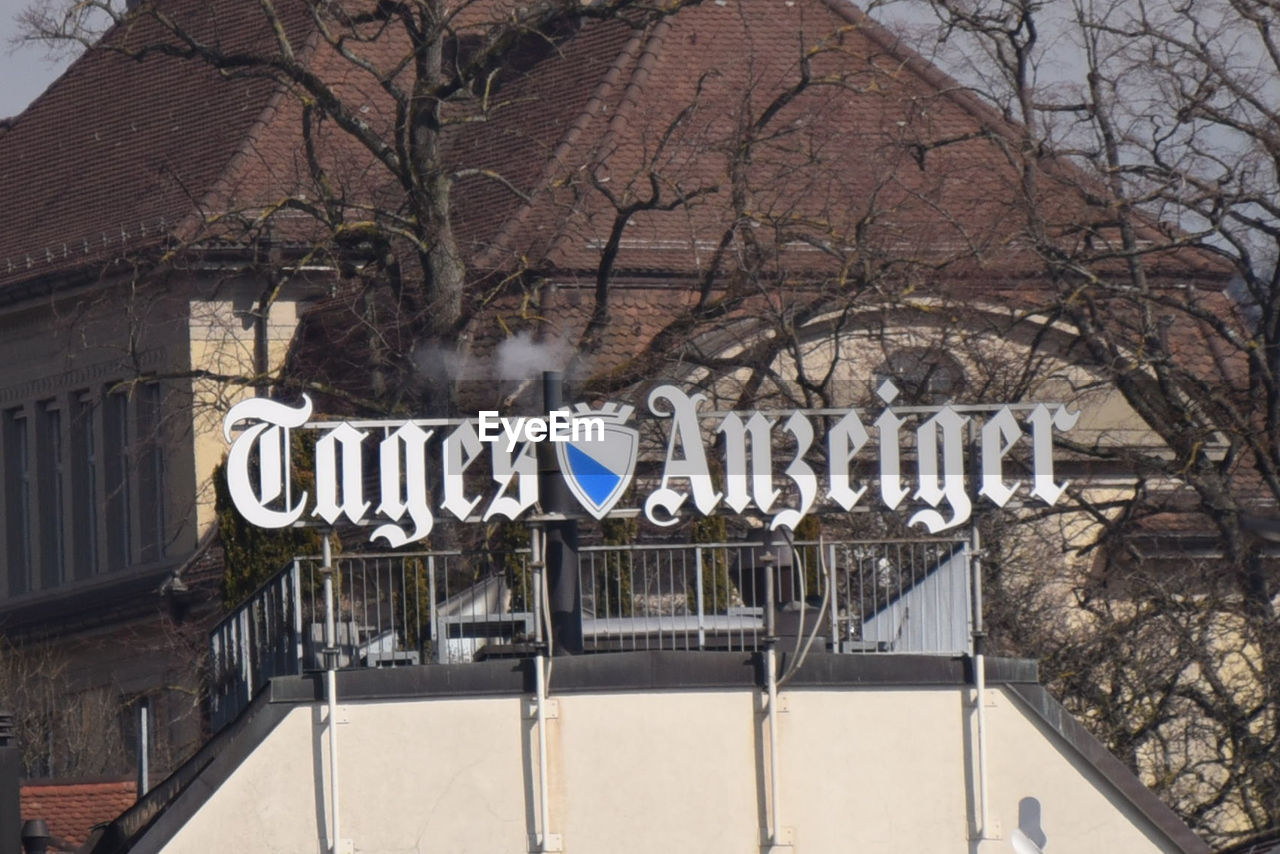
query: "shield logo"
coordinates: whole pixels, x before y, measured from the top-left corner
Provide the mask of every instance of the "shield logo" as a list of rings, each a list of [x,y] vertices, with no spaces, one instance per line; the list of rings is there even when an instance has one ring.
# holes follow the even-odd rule
[[[578,404],[573,414],[575,419],[584,418],[598,419],[604,426],[603,437],[597,427],[582,431],[577,441],[556,442],[556,451],[562,475],[569,489],[583,507],[596,519],[601,519],[611,510],[630,484],[636,464],[639,441],[638,431],[624,425],[634,410],[631,406],[608,404],[595,411],[583,404]]]

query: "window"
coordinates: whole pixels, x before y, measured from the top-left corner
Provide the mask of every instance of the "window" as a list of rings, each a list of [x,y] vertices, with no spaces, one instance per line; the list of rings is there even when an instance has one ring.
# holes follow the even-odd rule
[[[98,447],[94,422],[97,408],[90,392],[84,391],[73,396],[70,424],[70,470],[72,504],[71,511],[73,539],[72,554],[74,579],[91,578],[98,570],[99,523],[98,474]]]
[[[937,405],[951,402],[964,388],[964,373],[958,362],[950,355],[938,348],[924,347],[908,347],[891,351],[885,360],[874,370],[873,389],[877,388],[886,380],[891,380],[901,393],[894,403],[898,405]]]
[[[27,592],[32,588],[31,568],[32,564],[30,514],[30,464],[27,425],[24,409],[16,408],[5,412],[3,418],[3,440],[5,456],[5,481],[4,486],[6,545],[6,558],[8,566],[8,594],[12,596]]]
[[[160,560],[164,553],[163,444],[161,437],[163,424],[161,386],[156,383],[148,383],[138,388],[137,405],[138,447],[137,471],[138,481],[138,522],[140,538],[140,560],[144,563]]]
[[[127,568],[132,561],[131,494],[129,442],[130,438],[128,397],[122,393],[109,393],[104,396],[103,461],[105,496],[106,545],[106,566],[109,571],[117,571]]]
[[[166,550],[164,393],[161,383],[138,383],[125,392],[112,392],[113,384],[99,388],[74,390],[0,411],[0,550],[1,571],[9,596],[57,588],[68,583],[163,560]]]
[[[62,414],[55,401],[48,400],[37,403],[36,458],[37,462],[40,554],[41,589],[50,589],[61,585],[64,580],[64,555],[63,464]]]

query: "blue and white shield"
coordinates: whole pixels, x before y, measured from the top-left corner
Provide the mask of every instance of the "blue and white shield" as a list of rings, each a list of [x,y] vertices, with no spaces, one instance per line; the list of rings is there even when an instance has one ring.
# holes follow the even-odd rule
[[[556,451],[561,471],[567,486],[583,507],[596,519],[602,519],[620,499],[632,480],[637,459],[639,439],[638,431],[621,423],[631,414],[632,407],[608,407],[596,412],[579,405],[575,418],[596,418],[605,423],[602,439],[597,428],[586,430],[578,441],[556,442]]]

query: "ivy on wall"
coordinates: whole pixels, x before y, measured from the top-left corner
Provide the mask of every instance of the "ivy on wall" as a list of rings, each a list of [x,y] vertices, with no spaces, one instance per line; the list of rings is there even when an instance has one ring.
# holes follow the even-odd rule
[[[238,605],[265,581],[299,555],[317,554],[321,547],[320,535],[315,528],[297,527],[278,529],[263,529],[250,524],[236,511],[228,490],[224,460],[215,470],[213,479],[215,490],[215,512],[225,557],[221,593],[224,604],[229,608]],[[312,452],[295,435],[295,492],[314,489],[311,472],[313,468],[304,457]]]

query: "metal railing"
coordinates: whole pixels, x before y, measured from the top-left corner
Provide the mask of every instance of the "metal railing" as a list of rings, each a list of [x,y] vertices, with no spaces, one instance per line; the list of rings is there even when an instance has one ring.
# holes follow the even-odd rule
[[[296,561],[272,577],[212,629],[210,636],[210,708],[211,724],[215,732],[234,719],[268,680],[275,676],[302,672],[302,615],[299,605],[302,600]]]
[[[440,551],[416,553],[362,554],[335,557],[339,666],[396,666],[431,662],[452,663],[472,660],[483,647],[532,637],[532,581],[527,552],[511,553]],[[315,615],[304,639],[304,669],[320,669],[323,617],[318,557],[297,558],[303,596],[303,613]]]
[[[772,578],[779,636],[819,638],[826,648],[843,652],[899,652],[957,654],[969,651],[971,628],[969,554],[965,542],[948,540],[774,543],[700,543],[582,547],[578,552],[584,652],[648,649],[752,651],[763,645],[768,585]],[[527,552],[437,552],[341,555],[334,557],[338,663],[340,667],[386,667],[530,655],[540,599]],[[234,718],[271,677],[322,669],[324,611],[319,557],[300,557],[277,573],[211,631],[211,718],[215,730]]]
[[[763,636],[768,578],[772,571],[780,636],[817,635],[831,649],[847,652],[901,652],[957,654],[969,651],[971,629],[968,547],[963,541],[898,541],[761,544],[728,543],[586,547],[579,551],[579,570],[585,647],[593,651],[640,649],[758,650]]]

